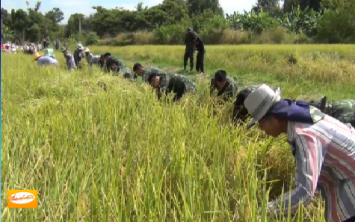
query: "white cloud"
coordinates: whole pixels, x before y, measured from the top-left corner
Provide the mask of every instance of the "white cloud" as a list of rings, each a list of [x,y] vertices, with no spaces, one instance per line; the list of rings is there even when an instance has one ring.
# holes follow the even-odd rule
[[[245,11],[243,10],[249,11],[256,2],[256,0],[241,0],[237,1],[225,0],[221,0],[219,1],[222,8],[224,9],[225,13],[233,13],[234,11],[241,12],[241,13]]]

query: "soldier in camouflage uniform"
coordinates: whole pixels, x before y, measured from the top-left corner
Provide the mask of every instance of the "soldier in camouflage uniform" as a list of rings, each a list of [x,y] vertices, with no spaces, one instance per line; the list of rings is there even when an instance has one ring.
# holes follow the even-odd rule
[[[227,101],[232,98],[236,95],[238,89],[237,84],[232,77],[227,76],[227,75],[226,71],[222,70],[218,70],[215,74],[214,78],[211,79],[211,90],[210,92],[211,96],[216,89],[218,90],[217,97],[221,98],[222,100]]]
[[[120,74],[121,72],[124,78],[132,79],[136,80],[137,79],[137,75],[133,72],[127,67],[122,67],[120,70]]]
[[[117,76],[121,69],[125,68],[126,66],[124,62],[120,59],[116,57],[112,56],[107,56],[105,60],[105,67],[106,71],[113,71],[115,76]],[[131,71],[128,68],[129,72]]]
[[[164,76],[158,76],[155,72],[148,77],[148,81],[153,87],[153,88],[157,90],[157,93],[159,100],[163,93],[167,95],[172,92],[176,94],[175,95],[173,99],[174,102],[180,100],[185,93],[190,93],[195,94],[197,90],[194,82],[185,76],[177,74],[168,74]]]
[[[124,73],[123,76],[123,78],[134,80],[136,81],[137,79],[137,75],[135,73],[129,74],[131,73]]]
[[[155,74],[161,77],[167,75],[166,72],[160,69],[155,67],[145,68],[139,63],[135,63],[133,67],[133,71],[139,76],[143,76],[142,77],[143,82],[148,82],[148,79],[150,75],[154,73]]]
[[[99,60],[99,64],[100,68],[104,70],[105,72],[106,67],[105,69],[106,65],[106,61],[107,57],[111,56],[111,54],[107,52],[107,53],[101,55]]]
[[[245,120],[249,117],[248,112],[248,111],[244,106],[244,102],[248,95],[254,91],[260,86],[257,85],[252,85],[240,91],[237,95],[233,105],[234,106],[233,111],[232,117],[234,124],[236,124],[240,121],[241,122],[245,122]],[[278,89],[275,89],[275,92],[280,95],[281,93],[280,88],[276,88]]]
[[[338,120],[343,123],[350,123],[354,128],[355,126],[355,100],[350,100],[352,99],[346,100],[342,100],[326,104],[326,97],[324,97],[320,102],[310,101],[311,105],[312,105],[319,109],[324,113]]]
[[[184,57],[184,70],[186,70],[187,62],[188,59],[190,59],[190,71],[194,70],[193,69],[193,67],[194,53],[196,44],[197,34],[191,29],[193,28],[188,28],[187,32],[185,35],[185,45],[186,45]]]

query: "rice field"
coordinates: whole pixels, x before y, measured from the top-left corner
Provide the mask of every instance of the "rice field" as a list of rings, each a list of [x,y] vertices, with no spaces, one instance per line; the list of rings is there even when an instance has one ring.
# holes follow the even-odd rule
[[[312,206],[302,207],[295,215],[277,218],[267,214],[267,202],[293,187],[294,161],[285,137],[275,139],[267,137],[257,129],[245,130],[246,126],[233,127],[230,120],[232,103],[219,108],[209,96],[209,77],[218,69],[224,69],[235,78],[242,89],[245,85],[265,83],[281,87],[282,97],[298,99],[319,99],[326,94],[329,101],[353,98],[355,94],[355,45],[251,45],[245,46],[206,46],[205,75],[182,71],[184,47],[178,46],[89,47],[94,54],[108,52],[121,58],[132,68],[136,61],[143,65],[158,67],[168,71],[187,75],[196,81],[198,92],[195,96],[187,95],[181,102],[174,104],[161,103],[155,97],[149,85],[130,81],[102,73],[97,67],[69,72],[64,69],[38,68],[32,57],[21,53],[15,55],[1,54],[1,213],[2,221],[198,221],[323,221],[322,202],[316,197]],[[7,190],[38,190],[38,209],[7,209]],[[62,54],[56,51],[56,56],[61,64],[65,64]],[[104,82],[107,87],[106,92],[99,86]]]

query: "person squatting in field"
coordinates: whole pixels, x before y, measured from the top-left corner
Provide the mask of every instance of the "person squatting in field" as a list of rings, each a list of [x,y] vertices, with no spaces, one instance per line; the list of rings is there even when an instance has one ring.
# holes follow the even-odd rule
[[[151,74],[156,74],[158,76],[165,76],[167,75],[166,72],[160,69],[155,67],[145,68],[139,63],[135,63],[133,67],[133,70],[137,75],[142,77],[143,82],[149,83],[148,79]]]
[[[70,51],[65,48],[62,48],[62,52],[64,56],[64,57],[66,60],[66,64],[69,71],[75,70],[77,68],[75,64],[74,58]]]
[[[194,82],[185,76],[177,74],[169,74],[162,76],[157,75],[159,74],[153,73],[149,75],[148,79],[148,83],[156,90],[158,99],[160,99],[164,92],[167,96],[170,92],[175,93],[173,100],[175,102],[181,99],[184,94],[186,93],[190,93],[195,94],[197,90]]]
[[[193,69],[193,67],[194,53],[196,44],[197,34],[191,29],[193,28],[188,28],[187,32],[185,35],[185,41],[184,39],[185,44],[186,48],[185,46],[184,63],[184,70],[186,70],[187,62],[188,58],[190,61],[190,71],[194,70]]]
[[[309,204],[314,196],[316,190],[320,190],[322,198],[325,200],[325,218],[327,222],[340,222],[355,216],[355,129],[349,124],[345,124],[334,118],[323,113],[315,107],[311,106],[309,102],[284,99],[268,86],[264,84],[248,95],[243,104],[253,118],[248,125],[248,129],[257,124],[261,130],[270,136],[277,137],[284,132],[287,136],[287,141],[292,147],[293,153],[296,163],[296,188],[273,201],[268,203],[269,214],[277,216],[281,214],[287,215],[289,210],[294,214],[297,210],[301,201],[305,206]],[[287,207],[284,211],[280,210],[279,205]],[[290,205],[290,209],[286,209]]]
[[[35,58],[34,60],[36,61],[38,66],[40,67],[41,66],[52,66],[59,67],[59,64],[57,60],[51,56],[47,54],[43,55],[40,55],[37,51],[34,56]]]
[[[232,77],[227,76],[227,74],[225,70],[218,70],[215,74],[213,78],[211,79],[210,90],[210,95],[212,96],[215,90],[218,90],[217,97],[218,98],[222,99],[223,101],[227,101],[234,97],[236,95],[238,88],[237,84]]]
[[[196,65],[196,71],[199,72],[204,73],[204,59],[206,51],[205,50],[204,44],[201,38],[199,37],[197,37],[196,42],[196,50],[198,51]]]

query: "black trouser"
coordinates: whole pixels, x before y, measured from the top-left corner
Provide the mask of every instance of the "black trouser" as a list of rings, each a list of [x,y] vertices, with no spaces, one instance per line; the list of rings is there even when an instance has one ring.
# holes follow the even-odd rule
[[[198,52],[197,56],[196,67],[196,71],[200,72],[204,72],[204,63],[205,51],[201,52]]]
[[[194,52],[194,49],[192,48],[187,48],[186,46],[184,57],[184,69],[186,69],[187,64],[187,60],[190,59],[190,68],[193,69]]]

